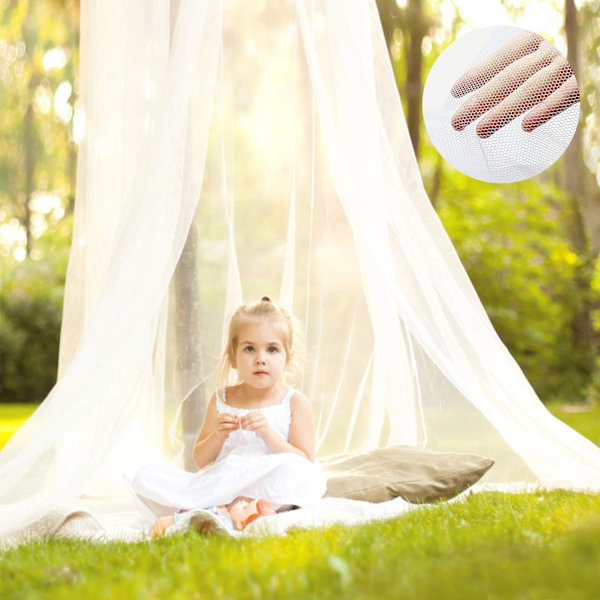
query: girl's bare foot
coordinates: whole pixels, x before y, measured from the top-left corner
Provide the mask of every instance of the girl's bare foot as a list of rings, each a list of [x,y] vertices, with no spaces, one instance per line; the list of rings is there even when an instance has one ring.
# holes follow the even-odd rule
[[[146,535],[151,539],[158,536],[163,535],[167,528],[173,525],[175,521],[173,515],[167,515],[159,518],[154,524],[150,530]]]

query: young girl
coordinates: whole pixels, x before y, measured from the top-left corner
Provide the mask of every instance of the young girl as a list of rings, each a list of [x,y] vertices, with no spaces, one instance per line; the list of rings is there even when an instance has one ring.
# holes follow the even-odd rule
[[[274,303],[266,296],[261,301],[239,307],[232,317],[229,326],[228,342],[221,359],[218,388],[209,401],[203,422],[193,450],[193,458],[200,470],[193,474],[162,463],[151,463],[132,475],[125,476],[140,505],[158,519],[149,535],[158,535],[175,522],[175,512],[194,508],[213,509],[229,505],[239,496],[267,501],[275,510],[286,505],[302,506],[322,497],[326,490],[326,480],[323,472],[315,461],[315,428],[310,403],[300,391],[284,386],[282,379],[293,358],[293,322],[288,312]],[[222,386],[227,380],[231,368],[237,370],[239,384],[229,387]]]

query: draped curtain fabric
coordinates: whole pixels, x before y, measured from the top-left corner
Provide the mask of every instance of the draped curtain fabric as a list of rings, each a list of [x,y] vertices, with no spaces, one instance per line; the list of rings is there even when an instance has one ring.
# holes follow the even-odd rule
[[[92,512],[111,535],[119,536],[136,515],[121,474],[156,458],[193,470],[190,454],[207,399],[213,392],[228,318],[239,303],[267,295],[287,306],[301,322],[303,370],[288,374],[288,383],[300,387],[314,403],[319,455],[399,444],[488,455],[497,461],[483,480],[490,487],[530,485],[600,490],[600,449],[549,414],[496,334],[424,190],[412,149],[374,0],[266,0],[250,3],[239,0],[136,0],[118,5],[91,0],[82,3],[81,56],[81,98],[87,129],[79,149],[74,233],[66,284],[58,381],[42,404],[0,453],[0,535],[4,543],[49,534],[47,515],[58,507]]]

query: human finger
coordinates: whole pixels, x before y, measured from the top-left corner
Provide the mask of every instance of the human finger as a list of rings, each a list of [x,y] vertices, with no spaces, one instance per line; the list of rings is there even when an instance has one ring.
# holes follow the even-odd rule
[[[217,429],[222,432],[226,432],[229,433],[239,429],[239,424],[227,423],[222,423],[217,426]]]
[[[229,433],[234,431],[240,428],[236,425],[229,423],[224,423],[226,424],[221,424],[217,426],[217,430],[221,432],[224,432]]]
[[[481,87],[512,63],[537,50],[543,40],[540,36],[532,32],[526,31],[516,36],[492,54],[467,71],[457,79],[451,89],[451,93],[455,98],[459,98]]]
[[[579,90],[575,76],[572,75],[556,90],[545,99],[526,114],[522,122],[523,131],[530,132],[550,119],[574,104],[580,101],[580,95]]]
[[[249,413],[242,418],[242,427],[246,428],[251,430],[259,426],[266,420],[260,411],[257,411],[253,413]]]
[[[518,90],[539,71],[551,64],[558,54],[551,44],[544,42],[535,52],[521,58],[499,73],[485,85],[466,100],[453,115],[451,122],[454,129],[459,131],[488,111],[492,109]]]
[[[253,420],[254,418],[262,416],[262,412],[258,410],[254,410],[247,413],[240,418],[242,422],[248,421],[249,420]]]
[[[237,419],[233,421],[229,419],[221,421],[218,421],[216,427],[218,431],[224,434],[228,434],[240,428],[239,422]]]
[[[242,428],[245,428],[253,422],[253,419],[250,413],[248,413],[240,418],[240,424]]]
[[[238,416],[233,414],[234,413],[220,413],[219,416],[230,420],[232,421],[236,421],[240,418]]]
[[[564,83],[572,74],[571,68],[562,56],[558,54],[551,64],[539,71],[526,82],[518,91],[505,99],[479,121],[476,128],[477,135],[481,138],[487,138],[521,114],[541,102]]]
[[[219,416],[218,421],[219,423],[236,425],[236,427],[239,423],[239,417],[236,416],[230,413],[224,413]]]

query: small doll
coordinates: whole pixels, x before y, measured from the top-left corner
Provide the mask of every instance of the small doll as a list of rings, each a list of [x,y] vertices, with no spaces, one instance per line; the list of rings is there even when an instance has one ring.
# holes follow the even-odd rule
[[[269,502],[263,499],[255,499],[243,496],[238,496],[229,504],[209,508],[202,512],[211,514],[219,520],[218,524],[212,519],[201,521],[205,525],[200,529],[206,532],[221,529],[226,529],[230,531],[242,531],[252,522],[262,516],[273,515],[277,512]],[[183,510],[177,513],[159,518],[148,533],[148,537],[152,538],[164,534],[167,529],[176,523],[187,510]]]

